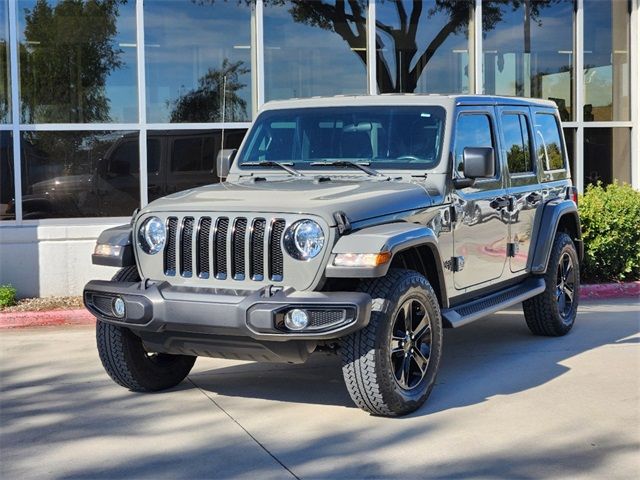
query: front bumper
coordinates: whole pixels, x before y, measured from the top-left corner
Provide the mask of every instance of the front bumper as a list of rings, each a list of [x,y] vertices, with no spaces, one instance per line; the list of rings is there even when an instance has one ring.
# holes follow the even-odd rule
[[[357,292],[299,292],[290,288],[278,289],[268,286],[256,291],[249,291],[171,286],[168,282],[118,282],[93,280],[85,286],[83,298],[86,308],[101,321],[128,327],[132,330],[151,333],[169,331],[193,334],[246,337],[264,341],[321,340],[335,339],[367,326],[371,310],[371,298],[368,294]],[[283,314],[291,308],[299,308],[308,311],[311,319],[309,328],[301,331],[289,331],[283,325]],[[125,315],[120,319],[115,314],[113,304],[116,298],[121,298],[125,305]]]

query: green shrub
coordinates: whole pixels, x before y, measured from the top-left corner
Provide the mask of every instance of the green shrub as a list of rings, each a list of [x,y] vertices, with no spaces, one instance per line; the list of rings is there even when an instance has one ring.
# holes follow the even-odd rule
[[[0,308],[2,308],[10,306],[15,305],[16,301],[16,296],[17,290],[13,286],[9,285],[0,285]]]
[[[589,185],[579,200],[579,209],[582,226],[585,254],[582,276],[585,281],[599,282],[608,281],[627,281],[640,279],[640,193],[627,184],[614,184],[603,186],[600,182],[596,185]]]

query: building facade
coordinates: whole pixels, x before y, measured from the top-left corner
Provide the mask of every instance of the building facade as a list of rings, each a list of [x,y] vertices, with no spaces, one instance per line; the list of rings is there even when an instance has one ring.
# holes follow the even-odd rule
[[[481,93],[553,99],[559,107],[570,156],[574,182],[581,191],[590,183],[621,181],[640,189],[639,0],[430,0],[420,1],[358,0],[353,1],[233,0],[0,0],[0,284],[13,283],[21,296],[78,294],[88,278],[108,278],[114,270],[90,265],[90,255],[97,236],[104,228],[127,222],[132,210],[168,193],[218,181],[214,165],[218,149],[238,146],[261,105],[270,100],[326,95],[377,94]]]

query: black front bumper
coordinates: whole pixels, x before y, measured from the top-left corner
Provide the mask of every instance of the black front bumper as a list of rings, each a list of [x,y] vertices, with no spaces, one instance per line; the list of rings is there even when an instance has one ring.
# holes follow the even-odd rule
[[[324,340],[336,339],[366,326],[369,321],[371,309],[371,298],[368,294],[357,292],[299,292],[289,288],[277,290],[268,286],[256,291],[245,291],[171,286],[168,282],[118,282],[93,280],[85,286],[83,299],[87,309],[101,321],[128,327],[140,333],[176,332],[231,337],[249,337],[259,341]],[[284,313],[291,308],[299,308],[308,311],[312,320],[309,328],[301,331],[289,331],[283,324]],[[116,317],[112,303],[118,297],[125,302],[125,315],[121,318]]]

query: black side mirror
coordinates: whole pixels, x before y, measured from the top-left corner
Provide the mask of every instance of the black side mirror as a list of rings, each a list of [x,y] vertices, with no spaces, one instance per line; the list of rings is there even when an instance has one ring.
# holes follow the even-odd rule
[[[463,152],[463,172],[465,177],[473,179],[480,178],[490,178],[495,176],[495,164],[494,151],[492,147],[466,147]]]
[[[218,152],[216,166],[217,164],[217,173],[219,178],[226,178],[229,173],[231,165],[235,157],[237,150],[235,149],[225,149]]]

